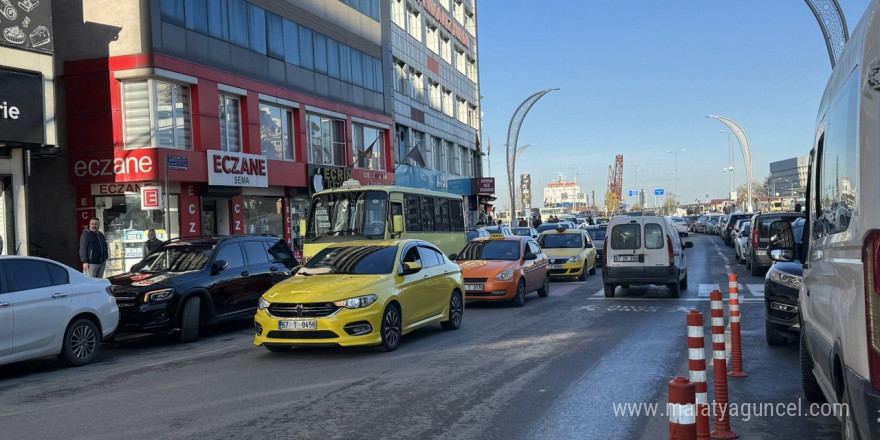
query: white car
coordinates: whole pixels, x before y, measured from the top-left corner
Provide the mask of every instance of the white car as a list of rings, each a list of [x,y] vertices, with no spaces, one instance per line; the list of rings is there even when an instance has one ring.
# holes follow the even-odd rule
[[[747,247],[750,243],[750,239],[751,225],[750,221],[743,221],[738,231],[736,229],[733,233],[733,243],[735,251],[736,260],[741,264],[745,264],[746,260],[745,256],[748,251]]]
[[[0,258],[0,365],[55,354],[66,364],[76,366],[87,364],[93,360],[99,351],[101,342],[113,334],[118,326],[119,312],[114,298],[110,293],[110,282],[105,279],[90,278],[69,267],[54,261],[35,257],[5,256]]]
[[[665,218],[671,222],[675,228],[678,233],[683,236],[688,236],[688,227],[685,221],[682,217],[678,216],[666,216]]]

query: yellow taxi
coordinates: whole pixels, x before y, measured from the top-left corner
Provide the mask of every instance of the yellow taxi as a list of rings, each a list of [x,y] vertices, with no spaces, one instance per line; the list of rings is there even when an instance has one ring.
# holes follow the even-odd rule
[[[596,271],[596,260],[597,254],[589,235],[583,229],[566,229],[558,228],[554,230],[543,231],[538,239],[538,245],[543,249],[549,260],[550,277],[577,277],[578,281],[585,281],[587,274],[593,275]]]
[[[548,296],[550,288],[547,257],[532,237],[516,236],[507,236],[497,233],[485,238],[477,238],[468,243],[460,254],[451,256],[463,271],[466,300],[510,301],[510,305],[521,306],[525,304],[525,295],[535,290],[540,298]]]
[[[436,246],[425,241],[409,240],[366,240],[333,244],[320,251],[292,276],[269,289],[260,299],[255,318],[256,333],[254,343],[274,352],[287,350],[297,345],[329,345],[348,346],[377,345],[384,351],[395,350],[402,336],[418,328],[437,323],[447,330],[454,330],[460,327],[464,309],[462,273],[459,267],[444,256]]]

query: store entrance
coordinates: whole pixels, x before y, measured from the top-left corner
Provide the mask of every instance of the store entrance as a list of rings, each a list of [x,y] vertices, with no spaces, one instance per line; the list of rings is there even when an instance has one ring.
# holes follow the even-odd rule
[[[202,198],[202,210],[201,214],[202,224],[202,234],[209,235],[228,235],[230,230],[229,204],[228,199],[205,197]]]

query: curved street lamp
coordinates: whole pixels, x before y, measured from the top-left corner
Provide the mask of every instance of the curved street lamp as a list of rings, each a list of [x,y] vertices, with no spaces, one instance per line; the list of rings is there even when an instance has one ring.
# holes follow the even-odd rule
[[[844,15],[839,4],[836,0],[805,0],[818,22],[822,31],[826,44],[829,55],[832,68],[836,65],[837,60],[839,59],[848,40],[849,35]]]
[[[559,90],[557,87],[540,91],[525,99],[519,106],[512,116],[509,126],[506,146],[508,183],[510,206],[510,218],[512,222],[516,217],[516,207],[515,194],[515,164],[517,152],[518,135],[524,119],[533,105],[542,97],[548,93],[555,90]]]
[[[752,171],[751,156],[748,139],[740,126],[728,118],[720,116],[708,115],[705,117],[717,119],[728,127],[738,140],[741,146],[746,173],[747,183],[747,195],[746,212],[752,212]]]

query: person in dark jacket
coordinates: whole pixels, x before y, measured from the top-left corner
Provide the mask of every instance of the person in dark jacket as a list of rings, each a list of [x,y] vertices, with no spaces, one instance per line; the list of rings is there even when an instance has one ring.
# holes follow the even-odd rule
[[[150,229],[148,232],[148,240],[144,242],[144,258],[148,255],[155,249],[161,246],[164,241],[157,239],[155,229]]]
[[[88,276],[95,278],[102,278],[107,260],[109,256],[108,247],[105,236],[99,229],[100,221],[96,218],[90,219],[88,228],[83,230],[79,242],[79,254],[83,267],[83,273]]]

